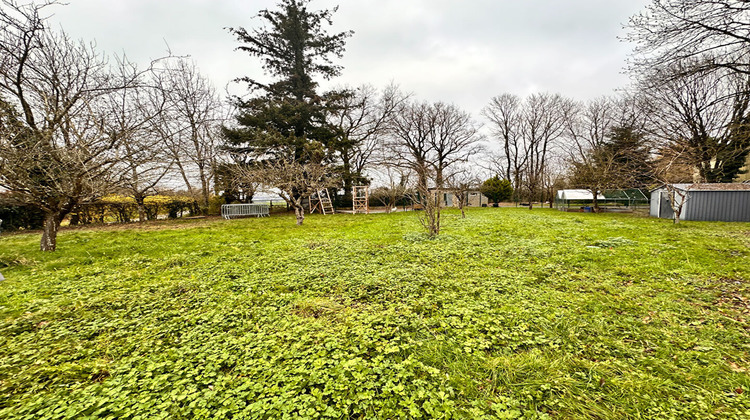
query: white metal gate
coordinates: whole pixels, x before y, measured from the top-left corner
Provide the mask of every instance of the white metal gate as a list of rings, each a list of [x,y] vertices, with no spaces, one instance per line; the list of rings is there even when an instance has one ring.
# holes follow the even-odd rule
[[[265,217],[269,216],[270,208],[268,204],[226,204],[221,206],[221,214],[224,219],[230,219],[240,217],[252,216],[261,217]]]

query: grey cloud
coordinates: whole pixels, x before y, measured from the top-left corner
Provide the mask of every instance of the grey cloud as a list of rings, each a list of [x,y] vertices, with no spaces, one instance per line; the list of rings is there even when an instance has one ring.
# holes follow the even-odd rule
[[[492,96],[505,92],[524,94],[534,91],[552,91],[583,99],[609,93],[628,81],[621,73],[630,47],[615,38],[623,33],[620,25],[645,5],[648,0],[422,0],[315,0],[311,7],[329,8],[342,4],[334,19],[334,30],[353,29],[356,33],[348,42],[346,55],[341,62],[345,67],[343,77],[324,85],[369,83],[378,86],[394,81],[423,99],[453,102],[477,113]],[[93,0],[71,0],[71,5],[58,9],[55,19],[76,37],[99,40],[99,46],[110,52],[126,51],[131,58],[141,61],[162,55],[166,48],[162,39],[167,41],[175,54],[190,54],[220,89],[232,78],[243,75],[263,76],[258,61],[234,50],[236,42],[223,28],[227,26],[252,26],[258,22],[251,18],[262,8],[274,8],[276,1],[209,0],[115,0],[104,2]]]

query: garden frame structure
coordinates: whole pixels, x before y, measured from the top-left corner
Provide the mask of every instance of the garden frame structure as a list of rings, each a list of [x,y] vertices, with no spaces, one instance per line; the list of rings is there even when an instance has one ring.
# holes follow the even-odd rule
[[[596,202],[601,211],[629,211],[641,208],[648,208],[649,204],[649,199],[641,189],[621,189],[598,192]],[[579,189],[569,189],[565,190],[558,190],[555,197],[555,208],[561,211],[575,212],[578,211],[586,211],[594,206],[594,198],[591,190]]]
[[[352,192],[353,214],[362,213],[369,214],[369,186],[354,186]]]

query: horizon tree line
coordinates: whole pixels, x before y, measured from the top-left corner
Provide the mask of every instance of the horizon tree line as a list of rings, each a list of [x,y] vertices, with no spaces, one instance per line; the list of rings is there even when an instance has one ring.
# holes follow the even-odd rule
[[[108,58],[83,41],[72,41],[63,31],[50,29],[46,10],[58,2],[22,5],[6,0],[0,10],[0,48],[4,57],[0,70],[0,184],[17,202],[33,205],[46,213],[40,249],[54,251],[60,222],[77,207],[116,191],[134,198],[141,222],[147,218],[143,199],[166,189],[184,188],[206,213],[212,199],[250,201],[257,190],[279,193],[296,213],[298,224],[304,221],[303,199],[323,188],[333,188],[342,205],[348,203],[353,185],[370,185],[378,172],[387,174],[379,192],[389,206],[406,195],[425,209],[423,222],[430,235],[439,234],[441,204],[434,191],[478,189],[482,180],[496,175],[511,182],[516,203],[553,202],[555,188],[576,187],[596,192],[615,188],[646,188],[655,184],[680,181],[731,182],[741,174],[750,150],[749,114],[750,74],[745,66],[743,25],[726,19],[747,15],[749,6],[723,10],[720,3],[686,7],[681,15],[671,13],[685,1],[656,1],[630,21],[628,38],[639,44],[630,70],[637,82],[620,94],[582,102],[553,93],[537,93],[522,97],[506,93],[493,97],[481,113],[490,128],[486,131],[471,115],[452,104],[421,102],[392,84],[381,89],[366,85],[321,91],[317,79],[332,80],[343,71],[334,61],[342,56],[351,31],[329,34],[328,30],[336,10],[310,10],[308,0],[281,0],[276,9],[259,11],[257,28],[229,28],[240,44],[236,47],[259,60],[271,81],[237,77],[248,86],[249,96],[223,100],[190,60],[168,55],[141,69],[123,57]],[[698,53],[695,49],[715,39],[729,40],[721,49]],[[694,25],[696,18],[706,19],[711,25]]]

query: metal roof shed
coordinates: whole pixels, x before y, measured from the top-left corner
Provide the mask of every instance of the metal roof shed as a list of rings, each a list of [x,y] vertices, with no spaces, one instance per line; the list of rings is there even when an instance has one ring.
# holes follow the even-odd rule
[[[683,202],[680,220],[707,221],[750,222],[750,184],[731,184],[727,183],[717,184],[671,184],[678,193],[674,196],[678,203]],[[674,212],[670,205],[668,191],[666,186],[662,186],[651,191],[651,198],[650,215],[654,217],[674,219]]]

